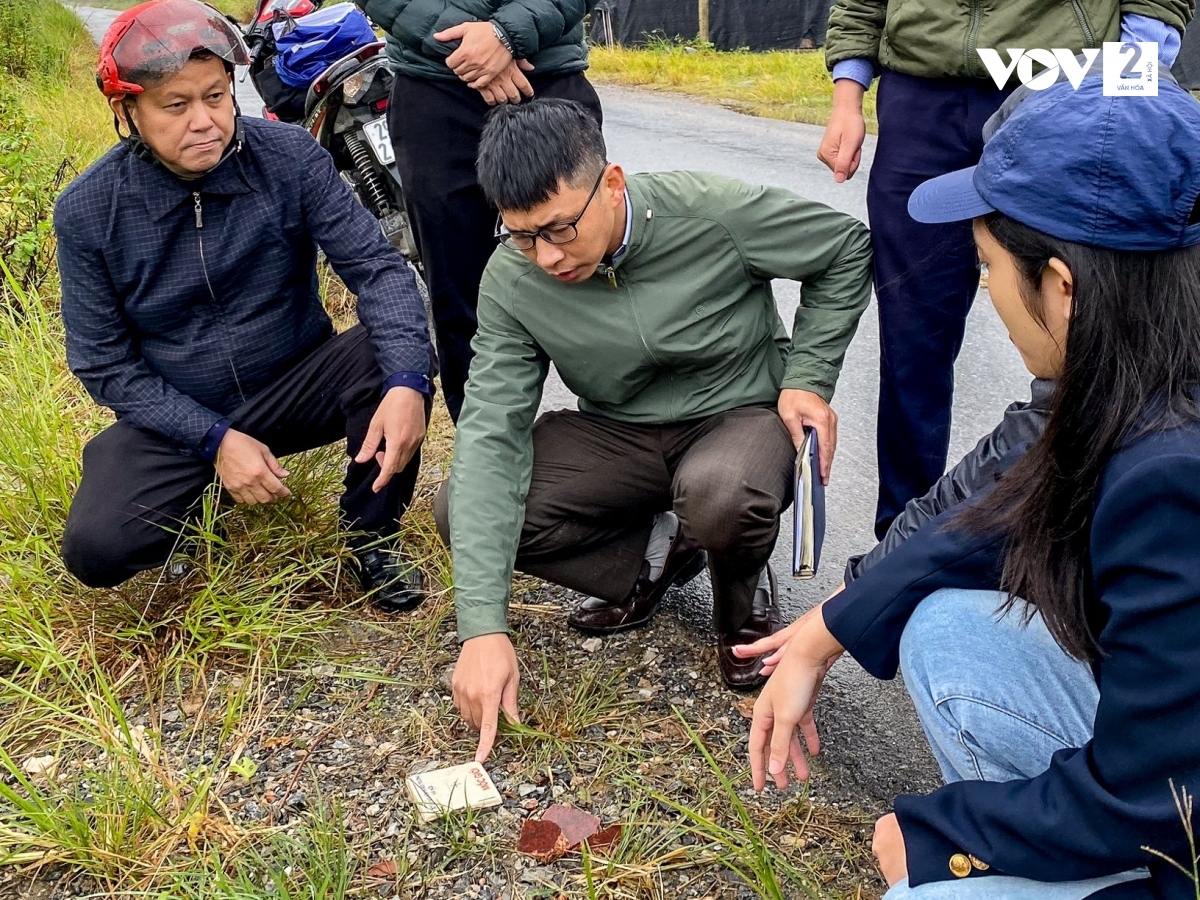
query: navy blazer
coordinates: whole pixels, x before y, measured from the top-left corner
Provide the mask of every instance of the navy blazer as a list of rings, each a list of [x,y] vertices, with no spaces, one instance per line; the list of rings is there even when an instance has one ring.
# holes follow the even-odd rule
[[[1114,886],[1092,895],[1105,898],[1196,898],[1196,888],[1178,870],[1145,850],[1152,847],[1191,868],[1191,856],[1170,786],[1200,793],[1200,422],[1138,438],[1111,457],[1100,484],[1090,538],[1093,609],[1088,611],[1103,655],[1093,667],[1101,694],[1092,739],[1083,747],[1055,752],[1047,771],[1032,779],[1003,782],[966,781],[949,784],[926,796],[898,796],[895,808],[906,846],[910,885],[953,879],[948,860],[954,854],[971,854],[991,866],[968,877],[1000,874],[1048,882],[1090,879],[1148,866],[1151,877]],[[900,636],[910,615],[925,596],[942,587],[998,589],[1004,537],[976,535],[948,522],[958,507],[933,520],[823,607],[824,622],[843,646],[871,675],[888,680],[898,671]]]

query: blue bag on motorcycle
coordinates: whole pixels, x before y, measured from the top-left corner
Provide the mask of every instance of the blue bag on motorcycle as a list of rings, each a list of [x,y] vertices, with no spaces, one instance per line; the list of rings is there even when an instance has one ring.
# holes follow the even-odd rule
[[[274,61],[277,74],[284,83],[294,88],[306,88],[327,68],[342,57],[378,40],[366,16],[352,3],[338,3],[297,19],[285,20],[274,25],[277,53]]]

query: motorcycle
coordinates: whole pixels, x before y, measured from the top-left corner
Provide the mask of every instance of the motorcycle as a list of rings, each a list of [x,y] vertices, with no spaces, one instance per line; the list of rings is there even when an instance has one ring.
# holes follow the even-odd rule
[[[332,156],[340,174],[350,185],[361,203],[375,215],[389,241],[411,261],[417,261],[417,252],[406,210],[404,189],[397,166],[387,120],[387,111],[393,80],[384,52],[384,42],[376,42],[347,55],[326,69],[310,86],[305,102],[304,126]]]
[[[307,92],[307,88],[294,88],[284,83],[275,69],[274,60],[277,50],[273,26],[277,23],[290,23],[319,9],[322,0],[259,0],[256,11],[248,27],[242,30],[250,55],[249,76],[264,103],[262,114],[264,118],[299,124],[304,120],[304,102]]]
[[[330,63],[305,89],[284,83],[276,69],[277,37],[296,27],[296,21],[319,10],[322,0],[260,0],[254,17],[244,34],[250,53],[249,75],[264,102],[263,116],[303,126],[333,158],[339,174],[351,187],[360,203],[378,219],[385,237],[420,271],[420,264],[405,206],[405,192],[395,160],[386,114],[394,78],[387,64],[383,41],[373,41]]]

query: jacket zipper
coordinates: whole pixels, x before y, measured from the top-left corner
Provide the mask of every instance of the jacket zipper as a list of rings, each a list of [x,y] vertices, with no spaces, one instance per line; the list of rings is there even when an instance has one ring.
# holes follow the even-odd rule
[[[208,291],[219,316],[219,305],[208,274],[204,250],[202,233],[203,227],[203,215],[201,195],[197,190],[192,193],[194,203],[195,225],[197,230],[200,262]],[[246,399],[245,394],[241,387],[234,360],[230,357],[228,361],[235,384],[243,403]]]
[[[638,316],[636,306],[632,292],[627,290],[631,313],[639,339],[644,349],[651,360],[658,366],[659,362],[651,349],[647,341]],[[614,289],[618,288],[617,276],[615,267],[609,266],[607,269],[607,274],[610,286]]]
[[[978,0],[971,0],[971,21],[968,32],[964,58],[965,66],[968,74],[973,76],[978,74],[974,58],[975,54],[981,20],[981,12]]]
[[[1088,23],[1085,15],[1079,0],[1072,0],[1072,6],[1079,24],[1083,32],[1087,46],[1095,46],[1095,36],[1093,31]]]
[[[216,305],[217,299],[209,278],[204,251],[202,234],[203,224],[203,213],[201,196],[199,192],[193,192],[195,223],[198,235],[199,254],[203,273],[210,296]]]

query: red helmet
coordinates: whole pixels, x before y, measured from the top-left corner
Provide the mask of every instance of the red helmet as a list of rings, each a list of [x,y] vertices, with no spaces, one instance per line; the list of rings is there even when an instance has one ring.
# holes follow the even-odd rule
[[[212,53],[231,66],[250,64],[249,54],[239,31],[217,10],[197,0],[148,0],[121,13],[107,31],[101,44],[96,80],[101,90],[108,97],[140,93],[145,89],[142,83],[169,77],[180,71],[195,52],[204,51]]]

